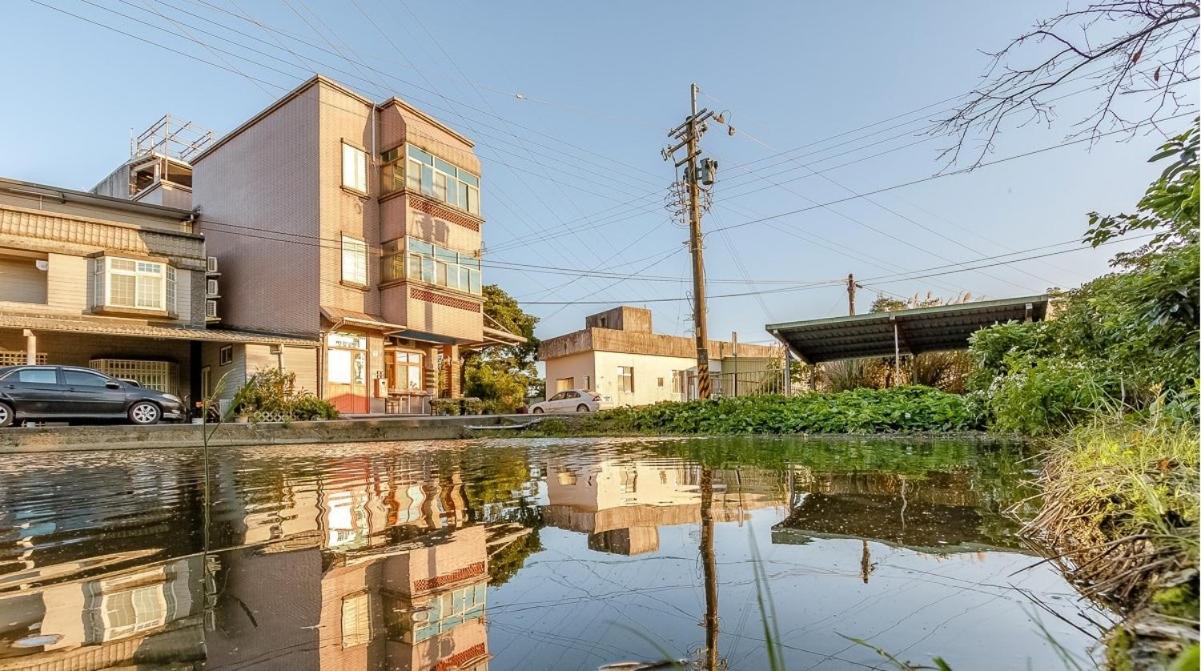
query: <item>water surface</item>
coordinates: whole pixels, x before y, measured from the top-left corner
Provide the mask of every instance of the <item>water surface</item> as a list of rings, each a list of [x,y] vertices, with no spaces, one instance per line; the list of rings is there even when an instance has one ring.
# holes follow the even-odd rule
[[[1085,663],[1097,619],[1053,568],[1024,548],[1006,511],[1032,494],[1024,483],[1036,465],[1019,448],[936,441],[821,441],[796,439],[655,441],[599,440],[510,440],[235,448],[212,451],[207,506],[203,454],[198,450],[118,451],[0,456],[0,670],[15,669],[593,669],[622,661],[685,658],[701,669],[713,648],[723,669],[767,669],[763,612],[769,612],[788,669],[892,668],[870,645],[917,664],[942,656],[955,669],[1065,669],[1064,655]]]

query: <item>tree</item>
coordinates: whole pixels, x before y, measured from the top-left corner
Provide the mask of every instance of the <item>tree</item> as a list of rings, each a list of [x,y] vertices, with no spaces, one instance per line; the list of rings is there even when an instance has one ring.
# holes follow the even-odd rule
[[[538,346],[534,331],[538,318],[523,311],[516,300],[496,285],[485,285],[483,289],[485,326],[503,330],[527,339],[525,343],[517,345],[494,345],[464,355],[464,378],[466,395],[479,398],[485,402],[487,409],[494,412],[510,412],[523,404],[526,397],[533,392],[539,382],[534,361]]]
[[[983,160],[1009,119],[1022,123],[1049,123],[1054,116],[1055,101],[1072,94],[1072,82],[1091,81],[1100,97],[1092,113],[1075,123],[1075,135],[1086,134],[1096,139],[1104,130],[1133,131],[1175,117],[1189,104],[1181,97],[1191,95],[1197,78],[1198,2],[1194,0],[1099,0],[1078,9],[1067,9],[1049,19],[1042,20],[993,54],[982,84],[936,128],[936,132],[952,134],[956,142],[942,154],[955,163],[965,149],[974,154],[973,167]],[[1133,96],[1151,107],[1124,106],[1125,96]]]

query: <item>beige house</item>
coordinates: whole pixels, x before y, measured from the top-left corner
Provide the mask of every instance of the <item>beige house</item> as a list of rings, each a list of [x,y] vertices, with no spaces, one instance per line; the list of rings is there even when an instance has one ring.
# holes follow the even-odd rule
[[[238,329],[289,333],[321,342],[314,362],[316,391],[344,412],[426,412],[432,396],[460,397],[461,353],[464,349],[521,339],[485,326],[482,307],[480,165],[469,139],[397,98],[378,103],[319,75],[306,82],[192,158],[192,197],[210,252],[222,260],[222,323]]]
[[[657,334],[652,331],[652,313],[649,309],[621,306],[587,317],[584,329],[541,341],[538,358],[545,363],[547,397],[567,389],[586,389],[605,395],[614,405],[645,405],[662,401],[687,400],[695,397],[696,351],[695,339],[689,337]],[[731,342],[711,340],[709,344],[710,364],[715,393],[722,393],[721,382],[736,370],[742,380],[755,370],[755,380],[766,375],[773,362],[779,362],[784,353],[778,347],[740,343],[736,349]],[[727,383],[728,393],[733,393],[733,385]]]
[[[195,231],[195,215],[187,210],[0,178],[0,365],[43,363],[88,366],[180,397],[197,399],[208,392],[220,373],[217,361],[224,361],[228,371],[238,362],[276,354],[291,358],[299,351],[314,356],[317,340],[207,328],[206,306],[209,259],[203,237]],[[244,377],[244,369],[231,378]]]

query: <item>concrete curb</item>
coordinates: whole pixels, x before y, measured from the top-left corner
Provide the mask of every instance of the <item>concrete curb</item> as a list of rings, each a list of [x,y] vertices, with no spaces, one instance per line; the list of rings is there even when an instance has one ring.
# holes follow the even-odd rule
[[[278,423],[226,423],[208,426],[210,446],[267,445],[456,439],[468,437],[472,431],[466,427],[505,426],[530,420],[528,415],[407,417]],[[106,449],[151,449],[194,448],[203,447],[202,426],[193,424],[146,426],[83,426],[0,429],[0,454],[13,453],[80,451]]]

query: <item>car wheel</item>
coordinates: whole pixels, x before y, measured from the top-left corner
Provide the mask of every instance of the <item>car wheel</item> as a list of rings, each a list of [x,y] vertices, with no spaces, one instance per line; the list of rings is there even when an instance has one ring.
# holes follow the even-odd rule
[[[149,425],[156,424],[161,418],[161,409],[155,403],[147,401],[138,401],[129,408],[128,415],[130,421],[135,424],[140,425]]]
[[[13,408],[9,405],[5,403],[0,403],[0,428],[11,426],[13,423],[15,414]]]
[[[544,410],[540,407],[535,407],[532,412],[534,414],[543,414]]]
[[[586,413],[590,411],[588,406],[585,404],[581,404],[576,408],[577,412],[584,413]]]

